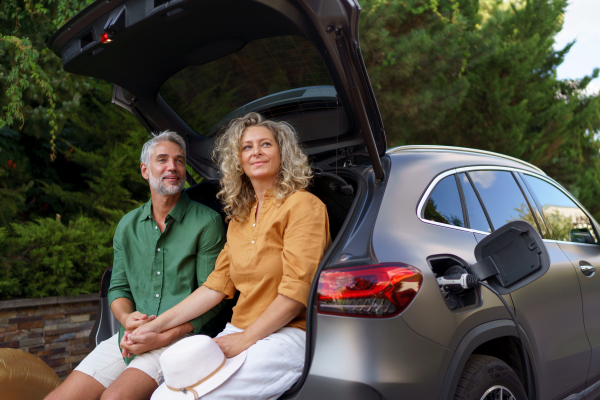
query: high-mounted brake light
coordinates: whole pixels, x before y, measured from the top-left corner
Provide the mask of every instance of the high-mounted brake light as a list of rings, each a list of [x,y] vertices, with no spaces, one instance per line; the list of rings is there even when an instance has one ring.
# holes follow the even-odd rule
[[[100,37],[101,44],[102,43],[109,43],[113,41],[108,37],[108,33],[104,32]]]
[[[319,277],[317,299],[317,309],[319,313],[324,314],[364,317],[389,317],[397,315],[407,308],[419,291],[423,278],[419,270],[411,266],[400,263],[385,263],[375,265],[327,270],[322,272]]]

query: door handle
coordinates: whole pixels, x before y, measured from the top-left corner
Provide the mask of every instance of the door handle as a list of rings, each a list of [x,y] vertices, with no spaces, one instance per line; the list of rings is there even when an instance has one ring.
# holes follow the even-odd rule
[[[596,270],[596,268],[592,265],[584,261],[580,261],[580,269],[583,274],[588,277],[590,277],[594,275]]]

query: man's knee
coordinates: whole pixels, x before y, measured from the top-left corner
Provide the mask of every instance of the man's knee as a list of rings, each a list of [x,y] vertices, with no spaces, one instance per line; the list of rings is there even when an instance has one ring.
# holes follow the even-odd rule
[[[126,399],[123,394],[118,392],[114,390],[110,390],[110,386],[101,396],[101,400],[126,400]]]
[[[83,398],[92,400],[100,398],[105,389],[103,385],[93,378],[88,375],[78,371],[74,371],[65,381],[48,395],[44,400],[58,400],[81,399]]]
[[[108,387],[102,395],[101,400],[148,400],[157,387],[157,382],[146,373],[139,369],[135,368],[127,368],[119,378]]]

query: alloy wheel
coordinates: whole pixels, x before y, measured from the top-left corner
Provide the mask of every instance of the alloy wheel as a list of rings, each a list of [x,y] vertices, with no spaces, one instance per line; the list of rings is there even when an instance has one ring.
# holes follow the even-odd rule
[[[505,387],[500,385],[496,385],[488,389],[482,396],[480,400],[516,400],[516,398],[510,391],[510,390]]]

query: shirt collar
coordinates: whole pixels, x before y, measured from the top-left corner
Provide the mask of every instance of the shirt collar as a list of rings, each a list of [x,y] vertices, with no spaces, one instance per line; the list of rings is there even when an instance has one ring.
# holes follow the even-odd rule
[[[274,188],[267,188],[264,195],[264,199],[266,199],[270,198],[274,190]],[[255,193],[254,196],[255,202],[257,201],[257,197]]]
[[[142,207],[140,219],[140,221],[143,221],[147,219],[152,218],[151,208],[152,202],[152,198],[150,198],[148,202],[145,203]]]
[[[169,214],[172,218],[178,221],[182,221],[186,213],[189,204],[191,200],[190,200],[189,196],[186,191],[182,191],[181,195],[178,201],[174,207]]]
[[[188,208],[190,201],[191,201],[186,191],[182,191],[181,195],[173,209],[167,214],[177,221],[181,221],[184,217]],[[152,199],[151,199],[142,206],[141,221],[152,218]]]

